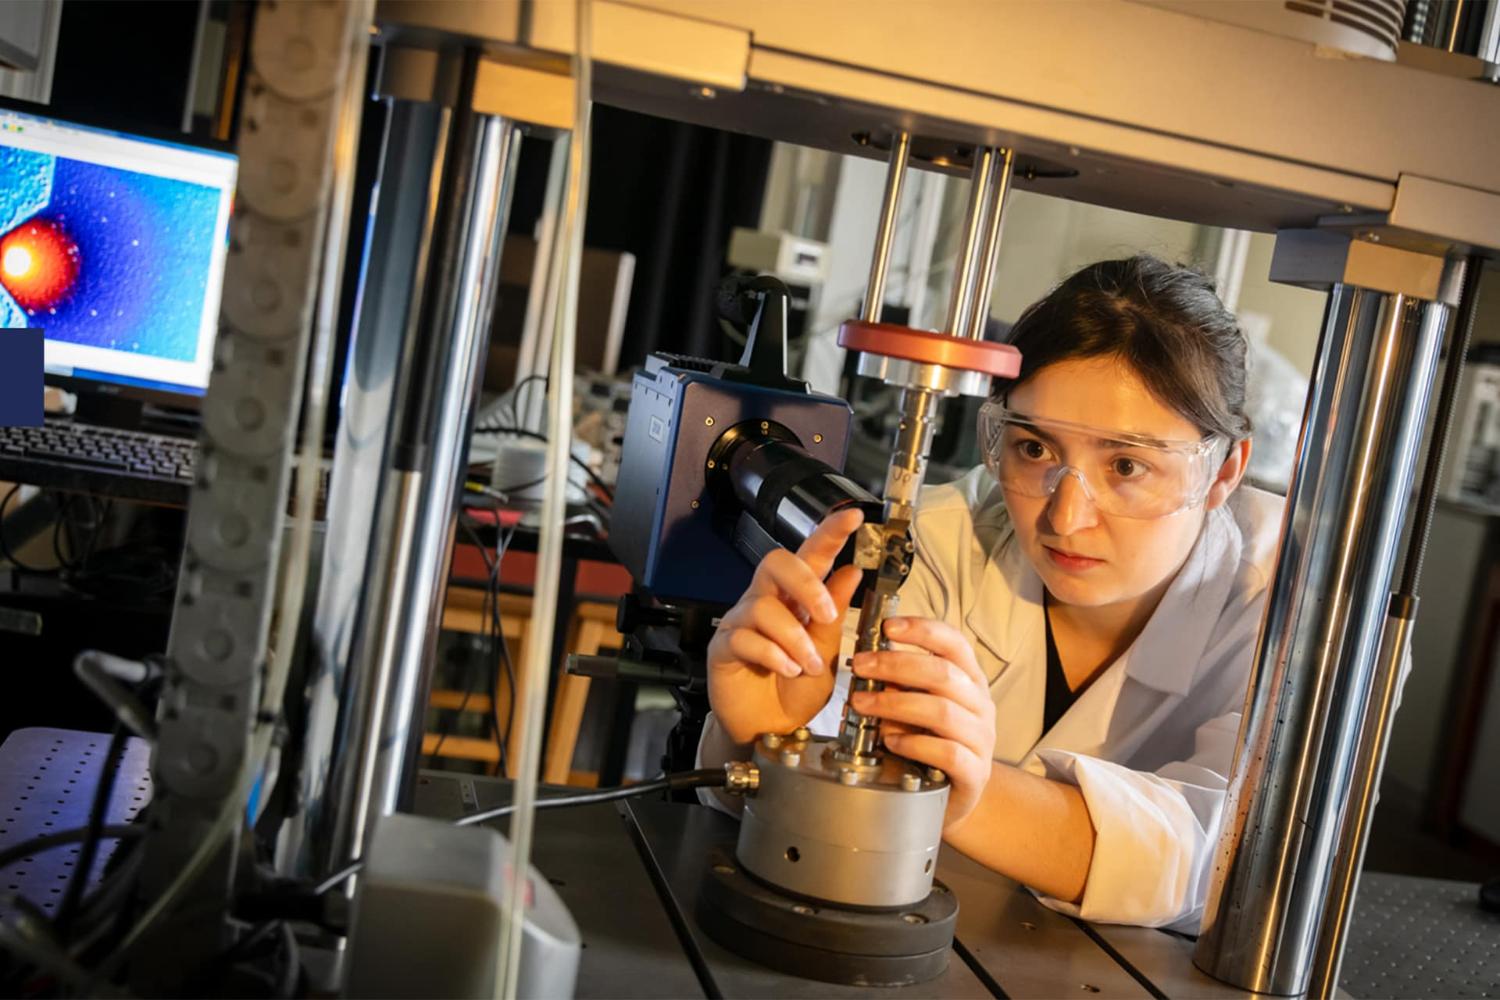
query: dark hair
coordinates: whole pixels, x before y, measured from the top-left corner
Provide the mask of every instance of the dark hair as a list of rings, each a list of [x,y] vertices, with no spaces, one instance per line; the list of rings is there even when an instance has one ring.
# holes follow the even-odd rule
[[[1077,271],[1023,313],[1011,329],[1009,342],[1022,353],[1022,366],[1017,378],[994,380],[995,395],[1007,394],[1046,367],[1065,360],[1115,356],[1127,362],[1157,398],[1204,431],[1234,441],[1250,435],[1251,423],[1245,412],[1247,341],[1236,320],[1217,297],[1210,279],[1196,270],[1144,254],[1125,259],[1102,261]]]

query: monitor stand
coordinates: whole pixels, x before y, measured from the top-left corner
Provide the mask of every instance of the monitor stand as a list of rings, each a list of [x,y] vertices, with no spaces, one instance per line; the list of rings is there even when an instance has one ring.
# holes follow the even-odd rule
[[[84,390],[77,392],[77,400],[74,416],[75,422],[132,430],[142,430],[144,411],[144,404],[141,400],[100,392]]]

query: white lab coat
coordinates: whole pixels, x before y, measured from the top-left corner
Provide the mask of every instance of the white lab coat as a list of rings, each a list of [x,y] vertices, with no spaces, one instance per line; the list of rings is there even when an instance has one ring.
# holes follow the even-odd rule
[[[980,467],[954,483],[924,489],[914,521],[915,563],[900,596],[899,613],[946,621],[970,639],[997,706],[995,760],[1080,787],[1095,830],[1094,854],[1083,895],[1078,904],[1042,897],[1048,907],[1093,921],[1172,927],[1196,934],[1201,920],[1247,682],[1279,536],[1282,498],[1242,485],[1225,505],[1209,513],[1194,548],[1140,636],[1077,700],[1049,733],[1042,733],[1046,670],[1042,581],[1014,542],[1010,520],[993,479]],[[820,735],[836,733],[849,678],[841,670],[834,697],[810,725]],[[705,767],[723,760],[728,743],[711,716],[699,752]],[[852,648],[852,614],[845,654]]]

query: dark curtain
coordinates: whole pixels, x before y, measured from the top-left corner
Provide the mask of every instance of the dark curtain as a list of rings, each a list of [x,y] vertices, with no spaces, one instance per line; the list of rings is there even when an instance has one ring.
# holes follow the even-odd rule
[[[719,359],[722,340],[714,312],[715,290],[723,274],[730,233],[735,226],[756,226],[773,146],[770,141],[667,120],[598,104],[593,110],[589,197],[585,233],[587,246],[632,253],[637,262],[620,359],[622,371],[639,364],[650,351],[664,350]],[[522,159],[510,231],[530,235],[540,212],[547,166],[546,150],[530,140]]]
[[[189,2],[114,2],[110,0],[69,0],[63,3],[50,107],[51,114],[126,130],[137,129],[169,133],[181,129],[197,26],[198,4]]]

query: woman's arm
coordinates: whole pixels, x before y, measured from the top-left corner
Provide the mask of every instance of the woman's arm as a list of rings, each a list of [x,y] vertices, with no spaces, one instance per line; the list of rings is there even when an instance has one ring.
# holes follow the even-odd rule
[[[1094,830],[1083,794],[1076,785],[1051,780],[997,761],[974,810],[944,830],[945,841],[985,866],[1059,900],[1077,902],[1082,898],[1093,854]]]

